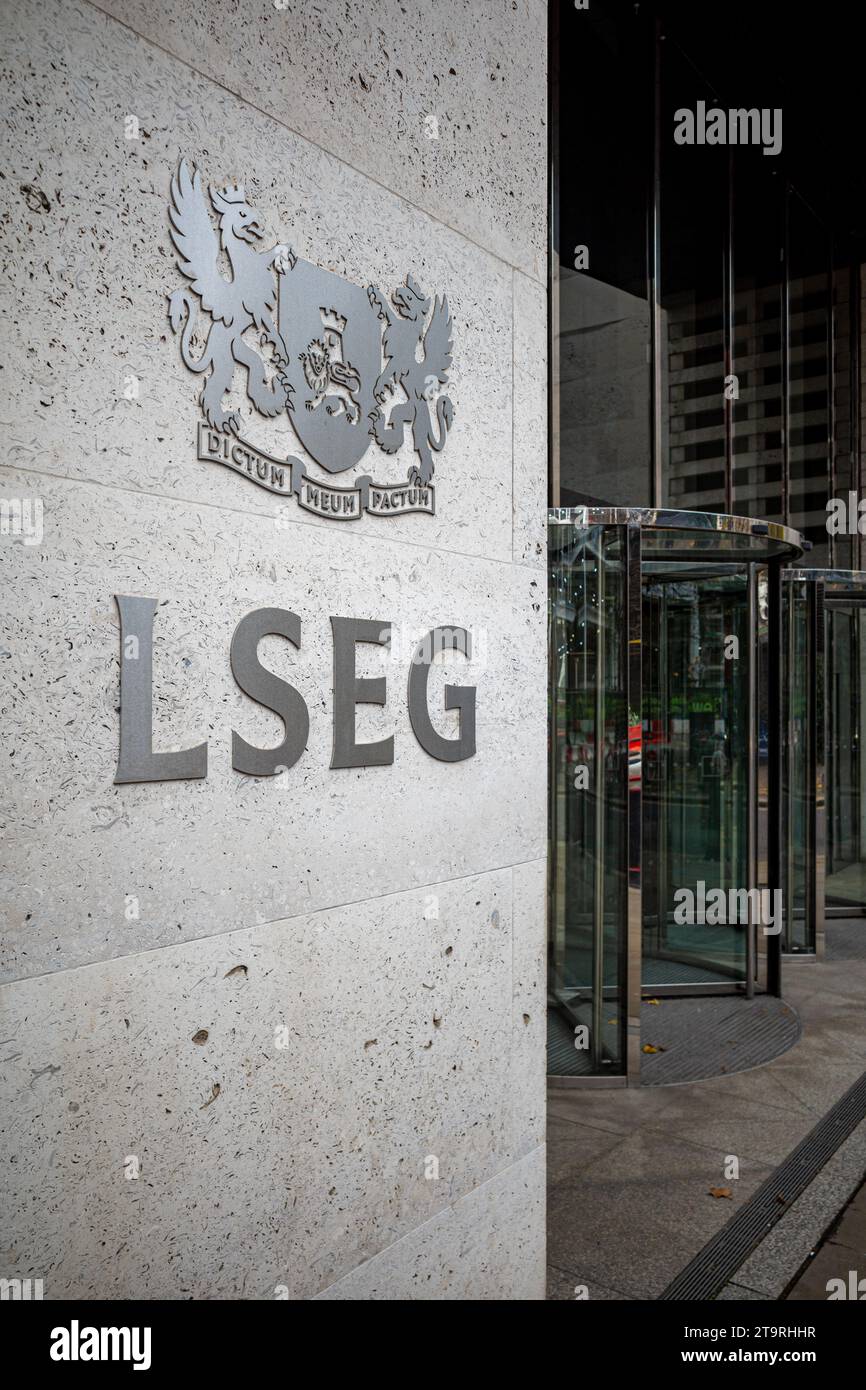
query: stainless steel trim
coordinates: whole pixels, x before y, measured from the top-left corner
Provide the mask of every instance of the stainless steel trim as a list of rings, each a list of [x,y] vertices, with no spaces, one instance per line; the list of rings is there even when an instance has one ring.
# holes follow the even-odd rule
[[[559,1089],[612,1089],[624,1087],[628,1084],[626,1077],[622,1075],[600,1076],[564,1076],[550,1073],[547,1077],[547,1085],[552,1088]]]
[[[635,522],[644,528],[682,531],[687,534],[701,533],[741,535],[768,541],[767,556],[762,556],[756,551],[753,557],[754,563],[760,563],[763,558],[779,554],[779,547],[790,549],[792,559],[800,558],[806,549],[800,532],[776,522],[756,521],[749,517],[673,509],[651,508],[607,507],[582,505],[568,508],[562,507],[548,509],[548,521],[550,525],[588,526],[595,525],[625,525]]]
[[[648,998],[667,997],[690,997],[726,995],[738,995],[742,996],[746,994],[745,981],[715,981],[704,983],[693,982],[679,984],[673,983],[665,985],[645,985],[642,994]]]
[[[748,889],[758,888],[757,859],[758,740],[757,735],[758,713],[758,646],[757,637],[758,615],[758,582],[757,567],[749,566],[747,584],[748,709],[747,718],[747,843],[746,851]],[[746,996],[751,999],[754,995],[757,955],[757,924],[751,894],[749,900],[749,920],[746,937]]]
[[[782,855],[785,879],[783,904],[784,924],[783,942],[789,946],[793,938],[795,891],[793,840],[793,830],[795,809],[795,784],[791,762],[791,751],[794,747],[794,702],[791,691],[791,680],[780,682],[781,695],[784,705],[782,721],[785,733],[784,750],[780,763],[783,772],[782,783],[784,797]],[[790,585],[787,596],[787,620],[783,636],[783,653],[787,653],[787,661],[782,657],[782,670],[792,671],[795,650],[796,616],[795,596]],[[783,600],[782,613],[785,616],[785,604]],[[783,773],[787,763],[787,776]]]
[[[599,1073],[602,1063],[603,997],[604,973],[604,915],[605,797],[606,723],[605,700],[605,573],[604,540],[602,536],[598,558],[598,619],[595,630],[595,743],[594,784],[595,788],[592,959],[592,1001],[591,1058],[594,1071]]]
[[[813,802],[811,822],[812,842],[812,865],[809,906],[813,916],[813,929],[814,953],[816,959],[824,959],[825,943],[826,808],[825,786],[826,726],[826,691],[824,685],[826,670],[826,618],[823,581],[819,580],[811,594],[811,680],[812,722],[813,728],[810,769],[813,779]]]
[[[635,779],[627,781],[628,865],[625,986],[627,1003],[626,1072],[629,1085],[639,1085],[641,1058],[641,991],[643,915],[642,904],[642,793],[643,753],[642,692],[642,626],[641,527],[639,519],[630,519],[625,536],[625,573],[627,616],[625,627],[626,655],[626,703],[628,712],[626,736],[629,740],[629,775],[634,765]],[[637,730],[636,740],[631,739],[632,728]]]

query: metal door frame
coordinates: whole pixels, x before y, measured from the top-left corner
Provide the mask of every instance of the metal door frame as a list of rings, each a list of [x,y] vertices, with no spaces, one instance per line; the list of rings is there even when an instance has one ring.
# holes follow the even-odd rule
[[[783,571],[785,581],[809,582],[811,633],[810,647],[815,651],[814,694],[816,713],[820,703],[821,717],[815,719],[815,757],[810,761],[809,779],[813,789],[814,842],[815,846],[814,887],[808,903],[814,918],[815,952],[786,954],[785,961],[810,962],[823,960],[825,950],[825,929],[827,918],[857,916],[857,910],[841,907],[828,907],[826,903],[826,882],[828,837],[827,824],[829,787],[828,783],[829,737],[829,693],[830,673],[829,615],[834,607],[866,606],[866,571],[813,568],[793,568]],[[866,913],[866,904],[860,911]]]

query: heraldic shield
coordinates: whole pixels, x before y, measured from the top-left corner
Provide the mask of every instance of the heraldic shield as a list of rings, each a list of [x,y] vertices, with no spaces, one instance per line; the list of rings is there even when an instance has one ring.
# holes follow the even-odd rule
[[[359,463],[371,443],[371,416],[378,407],[372,393],[382,366],[381,324],[365,289],[299,258],[279,280],[279,332],[289,355],[284,374],[291,386],[292,425],[305,448],[320,466],[336,475]]]

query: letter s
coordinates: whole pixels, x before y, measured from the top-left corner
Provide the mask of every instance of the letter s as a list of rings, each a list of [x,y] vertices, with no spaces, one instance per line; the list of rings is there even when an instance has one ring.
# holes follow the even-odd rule
[[[309,713],[305,702],[296,689],[264,668],[258,660],[258,643],[266,634],[285,636],[296,648],[300,648],[300,618],[292,612],[276,608],[253,610],[242,618],[233,635],[230,652],[231,669],[238,686],[255,701],[279,715],[285,726],[285,736],[277,747],[266,749],[255,748],[232,730],[232,765],[235,770],[254,776],[273,776],[279,770],[294,765],[306,749],[309,731]]]

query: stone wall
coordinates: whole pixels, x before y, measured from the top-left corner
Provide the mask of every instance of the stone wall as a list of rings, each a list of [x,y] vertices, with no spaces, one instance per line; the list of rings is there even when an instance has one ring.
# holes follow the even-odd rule
[[[2,498],[42,516],[41,537],[2,534],[2,957],[4,1276],[43,1277],[46,1298],[542,1298],[545,866],[546,838],[546,5],[540,0],[350,0],[346,3],[24,0],[3,12],[4,157]],[[410,270],[428,293],[447,293],[454,321],[453,428],[436,464],[436,515],[319,519],[195,453],[199,381],[181,365],[166,299],[182,282],[168,234],[168,187],[182,157],[201,169],[204,185],[242,183],[274,242],[354,283],[394,290]],[[154,748],[210,747],[207,778],[117,785],[120,649],[115,593],[154,597]],[[228,665],[231,635],[246,612],[285,608],[301,617],[301,649],[271,635],[260,644],[261,661],[300,690],[311,713],[308,747],[296,765],[274,777],[250,778],[231,769],[231,730],[260,747],[280,741],[282,721],[240,691]],[[358,739],[396,739],[391,766],[331,769],[332,614],[392,623],[393,650],[358,647],[358,675],[387,675],[387,704],[357,707]],[[472,659],[448,652],[433,664],[428,695],[435,728],[454,738],[458,714],[444,710],[445,682],[477,687],[477,755],[456,764],[431,759],[412,734],[406,704],[409,637],[441,623],[472,630]],[[259,445],[279,457],[303,452],[286,416],[257,423]],[[409,443],[384,463],[388,481],[404,479],[414,456]],[[232,404],[251,418],[238,371]],[[340,485],[381,466],[370,454]]]

